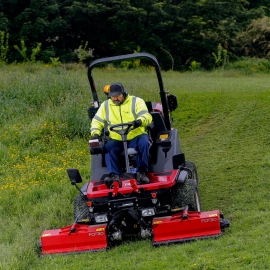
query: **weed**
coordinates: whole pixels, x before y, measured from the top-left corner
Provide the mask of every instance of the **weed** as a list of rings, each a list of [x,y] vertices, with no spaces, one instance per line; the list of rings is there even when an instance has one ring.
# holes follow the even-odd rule
[[[29,59],[26,52],[27,52],[27,50],[24,40],[21,40],[21,48],[20,48],[16,45],[14,45],[14,48],[19,52],[22,57],[23,57],[24,61],[29,62],[29,61],[34,62],[36,62],[36,56],[41,50],[41,45],[43,44],[39,43],[38,43],[36,47],[32,49],[32,52],[30,56],[30,61]]]
[[[213,52],[212,54],[214,58],[215,62],[215,66],[218,67],[222,67],[224,70],[224,68],[228,61],[227,56],[228,58],[227,54],[228,56],[228,51],[221,46],[221,44],[219,44],[217,48],[217,54]]]
[[[54,67],[59,67],[61,64],[60,60],[59,62],[59,57],[56,58],[50,57],[51,63],[53,68]]]
[[[84,62],[83,61],[93,57],[93,55],[94,49],[87,49],[88,43],[89,42],[85,42],[85,45],[80,45],[79,48],[74,50],[74,51],[79,59],[80,62]]]
[[[196,71],[200,69],[201,67],[201,63],[194,61],[192,61],[189,67],[190,70],[192,71]]]

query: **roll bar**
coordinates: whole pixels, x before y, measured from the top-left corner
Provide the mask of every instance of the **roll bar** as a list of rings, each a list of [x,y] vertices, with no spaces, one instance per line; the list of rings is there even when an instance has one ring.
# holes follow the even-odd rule
[[[159,92],[163,109],[164,119],[166,127],[169,131],[171,129],[171,125],[169,113],[169,108],[165,90],[164,87],[160,68],[159,64],[156,58],[152,55],[148,53],[136,53],[134,54],[129,54],[111,57],[109,57],[97,59],[91,62],[88,68],[88,78],[90,85],[94,101],[94,103],[99,104],[98,96],[97,93],[96,88],[92,74],[92,72],[93,68],[100,64],[105,63],[114,62],[132,59],[139,58],[145,58],[151,60],[151,61],[155,68],[159,86],[160,92]]]

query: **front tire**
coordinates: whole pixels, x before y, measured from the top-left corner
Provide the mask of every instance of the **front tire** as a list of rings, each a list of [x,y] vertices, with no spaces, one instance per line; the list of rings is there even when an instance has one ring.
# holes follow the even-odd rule
[[[77,221],[86,222],[90,222],[90,219],[89,210],[87,206],[87,200],[80,194],[79,194],[75,197],[74,202],[74,217]]]
[[[172,188],[172,208],[179,208],[183,207],[188,206],[189,211],[196,211],[200,212],[201,210],[200,201],[197,186],[196,180],[194,179],[186,179],[185,183],[177,184]]]
[[[185,168],[186,166],[189,170],[188,171],[188,178],[193,179],[195,179],[198,186],[198,176],[196,167],[195,163],[190,161],[186,161],[185,164]]]

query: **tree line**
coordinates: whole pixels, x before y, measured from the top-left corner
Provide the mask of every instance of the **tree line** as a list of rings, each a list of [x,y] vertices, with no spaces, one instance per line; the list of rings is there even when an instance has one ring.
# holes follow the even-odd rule
[[[148,52],[156,56],[164,69],[173,69],[180,70],[196,64],[208,69],[225,64],[228,60],[233,61],[243,56],[266,58],[270,57],[270,5],[269,0],[170,0],[163,1],[151,0],[25,0],[0,0],[0,36],[1,60],[10,63],[15,61],[19,62],[31,58],[30,54],[36,52],[33,58],[46,63],[57,57],[62,62],[74,62],[78,60],[78,53],[84,52],[83,61],[88,62],[97,58],[130,53],[137,51]]]

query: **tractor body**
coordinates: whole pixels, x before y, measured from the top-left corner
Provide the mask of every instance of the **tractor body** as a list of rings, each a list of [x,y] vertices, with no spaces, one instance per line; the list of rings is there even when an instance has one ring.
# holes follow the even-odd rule
[[[67,171],[72,184],[80,190],[74,201],[74,223],[61,229],[45,230],[41,236],[41,254],[48,254],[105,250],[119,243],[129,235],[136,235],[142,238],[151,238],[154,246],[175,243],[220,236],[225,228],[229,226],[229,221],[223,218],[222,213],[218,210],[202,212],[200,202],[198,190],[198,177],[196,167],[194,163],[185,159],[185,155],[181,150],[178,130],[172,127],[171,112],[175,110],[178,106],[176,97],[167,93],[164,89],[160,68],[157,59],[152,55],[145,53],[132,54],[99,59],[92,62],[88,69],[88,77],[93,97],[93,101],[88,112],[91,120],[94,116],[100,105],[92,73],[93,69],[101,64],[136,59],[146,59],[155,67],[159,88],[160,102],[150,101],[146,102],[149,112],[154,120],[149,130],[149,137],[151,141],[149,164],[149,171],[147,175],[150,180],[149,184],[138,185],[136,181],[136,151],[132,149],[126,149],[119,159],[123,173],[121,187],[115,182],[112,187],[108,188],[104,180],[109,174],[104,159],[103,147],[108,139],[108,131],[104,130],[102,141],[96,140],[89,140],[91,158],[91,179],[79,189],[77,184],[83,182],[78,169],[68,169]]]

